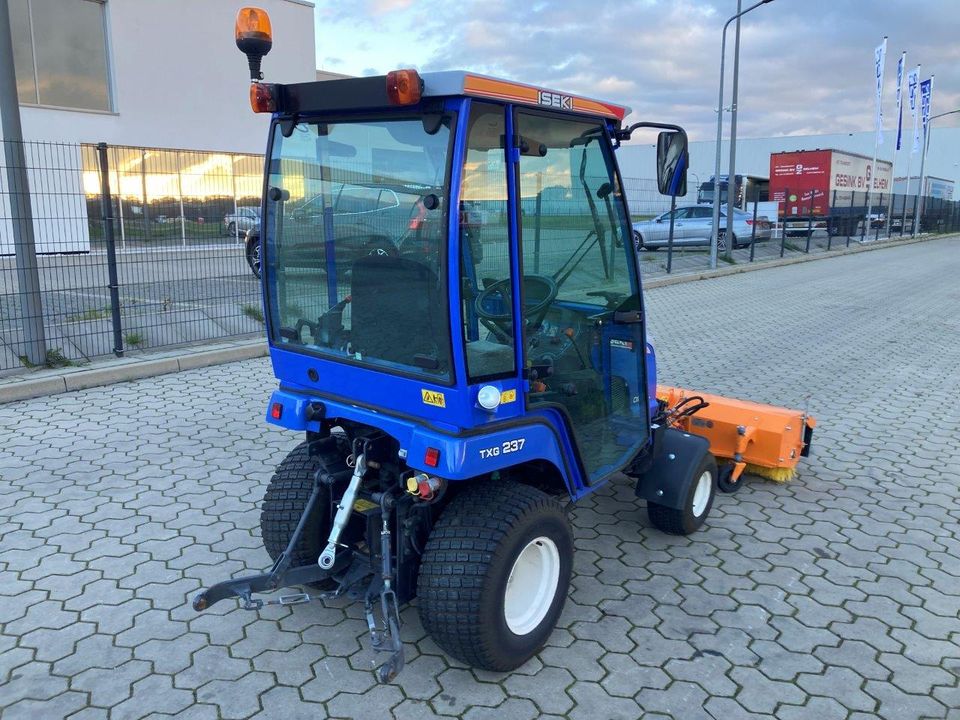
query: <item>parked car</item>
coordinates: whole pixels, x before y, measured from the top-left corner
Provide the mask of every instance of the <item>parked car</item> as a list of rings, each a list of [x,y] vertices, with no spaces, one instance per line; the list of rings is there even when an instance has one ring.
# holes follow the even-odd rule
[[[440,209],[439,189],[422,186],[364,186],[344,183],[335,186],[334,191],[325,197],[315,196],[296,204],[288,203],[284,210],[285,236],[284,249],[284,263],[288,266],[326,270],[327,262],[324,246],[324,202],[331,208],[331,220],[337,241],[334,245],[334,263],[338,272],[347,272],[359,257],[375,252],[389,254],[421,257],[439,249],[438,234],[445,230]],[[471,245],[472,259],[475,265],[483,259],[483,249],[479,241],[483,218],[480,210],[467,201],[461,203],[461,226]],[[248,264],[256,277],[260,277],[261,267],[258,216],[256,225],[246,234],[246,256]]]
[[[692,205],[677,208],[672,211],[674,222],[673,242],[675,246],[686,246],[709,245],[712,232],[712,220],[713,208],[709,205]],[[634,241],[637,249],[653,250],[666,247],[669,241],[671,211],[667,211],[651,220],[633,223]],[[748,246],[754,236],[753,225],[754,221],[752,213],[734,209],[733,238],[733,248]],[[768,241],[771,237],[771,224],[766,216],[757,216],[755,242]],[[718,247],[722,250],[726,250],[726,208],[721,208],[720,215],[721,223]]]
[[[228,213],[224,216],[223,223],[225,234],[229,236],[244,236],[248,230],[255,227],[259,227],[260,219],[260,207],[239,207],[235,213]]]

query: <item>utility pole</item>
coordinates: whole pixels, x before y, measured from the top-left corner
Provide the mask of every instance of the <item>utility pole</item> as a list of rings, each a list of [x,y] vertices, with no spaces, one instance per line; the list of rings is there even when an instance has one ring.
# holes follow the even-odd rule
[[[727,185],[727,196],[726,227],[725,231],[726,247],[725,257],[732,258],[733,246],[733,220],[736,189],[735,175],[738,96],[738,83],[741,21],[739,16],[742,11],[742,0],[737,1],[737,11],[738,15],[735,27],[735,43],[732,87],[729,165]],[[719,192],[719,178],[715,184],[715,192]]]
[[[721,167],[721,157],[723,105],[724,67],[727,29],[732,22],[762,5],[772,2],[772,0],[760,0],[753,5],[729,18],[723,26],[721,46],[720,65],[720,74],[718,92],[716,154],[714,180],[713,206],[710,251],[710,269],[715,269],[717,265],[717,251],[719,231],[720,198],[719,187],[719,182]]]
[[[6,165],[7,190],[9,196],[23,335],[23,355],[33,366],[46,364],[46,346],[30,194],[20,119],[13,54],[11,26],[9,16],[8,0],[0,0],[0,121]]]

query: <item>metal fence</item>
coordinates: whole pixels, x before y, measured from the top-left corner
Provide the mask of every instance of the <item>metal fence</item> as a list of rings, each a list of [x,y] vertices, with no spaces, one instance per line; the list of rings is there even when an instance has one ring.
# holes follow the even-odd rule
[[[263,328],[259,284],[247,265],[243,237],[249,218],[231,226],[226,220],[244,216],[245,206],[259,206],[263,157],[126,147],[27,142],[15,148],[6,142],[0,162],[0,321],[0,372],[40,364],[55,366],[84,362],[93,357],[257,333]],[[7,189],[7,163],[14,161],[21,149],[31,194],[30,205],[40,297],[39,311],[26,301],[23,276],[14,247],[14,222],[23,225],[24,202]],[[30,359],[24,329],[42,327],[46,357]]]
[[[262,333],[263,322],[259,283],[248,265],[244,231],[258,223],[263,156],[117,146],[29,142],[15,146],[4,142],[0,159],[0,374],[36,365],[59,366],[82,363],[94,357]],[[724,263],[739,263],[826,250],[855,243],[910,236],[915,223],[919,232],[960,231],[960,202],[900,195],[833,197],[827,212],[816,212],[814,200],[789,194],[778,202],[746,208],[749,231],[734,238],[737,247],[720,255]],[[659,242],[647,237],[638,255],[643,275],[653,277],[670,272],[696,272],[708,267],[708,247],[692,226],[694,218],[674,223],[673,238],[663,215],[672,207],[651,179],[624,178],[624,187],[636,229],[633,241],[643,238],[647,227],[659,230]],[[543,187],[539,199],[525,198],[522,211],[547,215],[582,214],[586,205],[566,198],[561,188]],[[31,198],[8,187],[7,168],[22,156]],[[35,249],[14,246],[14,225],[32,227]],[[30,357],[29,330],[42,333],[45,355]],[[697,206],[694,195],[676,199],[678,212]],[[30,293],[30,265],[35,263],[39,299]],[[872,207],[870,219],[862,207]]]

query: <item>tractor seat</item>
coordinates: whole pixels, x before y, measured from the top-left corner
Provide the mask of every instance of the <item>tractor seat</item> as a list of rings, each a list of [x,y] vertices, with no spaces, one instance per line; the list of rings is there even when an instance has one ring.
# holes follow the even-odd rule
[[[351,268],[351,342],[354,353],[359,353],[363,359],[376,359],[423,369],[431,373],[444,374],[448,369],[446,305],[436,273],[421,262],[407,258],[384,255],[366,255],[355,261]]]

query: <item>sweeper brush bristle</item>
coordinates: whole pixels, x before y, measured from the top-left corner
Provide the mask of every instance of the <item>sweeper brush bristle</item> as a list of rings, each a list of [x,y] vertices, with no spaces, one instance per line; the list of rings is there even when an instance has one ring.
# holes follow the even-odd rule
[[[760,466],[751,464],[747,464],[744,472],[765,478],[780,483],[785,483],[791,480],[796,476],[796,472],[795,468],[788,468],[784,467],[774,468]]]

